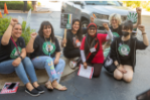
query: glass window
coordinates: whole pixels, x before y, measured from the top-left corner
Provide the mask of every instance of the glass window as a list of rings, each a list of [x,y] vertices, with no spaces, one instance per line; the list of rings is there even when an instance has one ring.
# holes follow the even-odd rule
[[[117,6],[121,6],[118,1],[86,1],[84,2],[88,5],[108,5]]]

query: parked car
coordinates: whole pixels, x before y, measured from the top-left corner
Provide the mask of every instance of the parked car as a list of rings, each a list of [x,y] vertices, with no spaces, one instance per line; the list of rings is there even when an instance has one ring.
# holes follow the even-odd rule
[[[116,13],[120,14],[123,21],[126,20],[127,16],[127,13],[128,15],[129,11],[133,11],[132,10],[126,7],[123,7],[121,2],[117,1],[66,1],[62,2],[62,7],[61,12],[64,13],[69,13],[73,14],[73,19],[80,19],[81,21],[82,28],[83,27],[87,27],[87,25],[88,25],[90,21],[90,17],[94,14],[96,15],[95,21],[94,21],[98,26],[98,31],[101,32],[105,32],[104,27],[103,28],[102,23],[108,23],[109,19],[109,16],[114,13]]]

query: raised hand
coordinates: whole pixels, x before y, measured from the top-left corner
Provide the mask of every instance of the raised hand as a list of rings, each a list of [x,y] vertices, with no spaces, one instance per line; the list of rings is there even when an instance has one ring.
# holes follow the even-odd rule
[[[103,23],[103,27],[107,30],[109,30],[109,27],[107,23]]]
[[[62,43],[65,44],[67,43],[67,40],[65,39],[63,39]]]
[[[10,22],[10,25],[14,26],[14,25],[18,23],[18,20],[16,18],[12,18]]]
[[[139,25],[138,28],[142,33],[145,33],[145,27],[143,25]]]
[[[142,10],[139,6],[138,8],[137,6],[136,11],[138,15],[140,14],[141,15]]]
[[[94,19],[96,19],[92,16],[90,19],[91,23],[94,23]]]
[[[34,39],[36,38],[37,34],[38,33],[34,32],[32,33],[31,34],[31,38]]]

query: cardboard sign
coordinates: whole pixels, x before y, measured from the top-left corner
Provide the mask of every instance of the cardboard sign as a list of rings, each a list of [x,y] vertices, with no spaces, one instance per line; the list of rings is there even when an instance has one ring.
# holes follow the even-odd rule
[[[68,14],[62,13],[61,16],[61,22],[60,27],[63,28],[67,29],[71,29],[72,23],[72,14]]]
[[[30,25],[31,13],[31,8],[28,13],[27,18],[25,30],[26,30],[26,28]]]
[[[79,68],[78,75],[79,76],[84,77],[90,79],[92,79],[94,71],[94,68],[89,66],[87,66],[86,70],[82,64],[81,64]]]
[[[127,14],[127,20],[131,20],[133,23],[134,25],[137,21],[138,16],[137,12],[131,11]]]
[[[12,83],[11,82],[7,82],[7,84],[6,82],[3,88],[0,93],[1,94],[7,94],[16,93],[18,89],[19,85],[19,82],[16,82],[16,84],[12,89],[8,89],[9,87]]]
[[[18,21],[22,26],[23,18],[21,16],[18,16]]]

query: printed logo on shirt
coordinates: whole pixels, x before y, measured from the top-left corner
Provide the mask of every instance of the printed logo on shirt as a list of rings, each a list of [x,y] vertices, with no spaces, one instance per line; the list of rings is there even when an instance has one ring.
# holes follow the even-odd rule
[[[17,51],[16,46],[12,51],[10,55],[10,58],[14,59],[18,57],[19,55]],[[21,53],[21,49],[22,51],[21,47],[18,46],[19,53]]]
[[[44,53],[44,54],[49,55],[49,51],[50,49],[50,54],[53,54],[55,52],[56,48],[56,46],[52,43],[51,43],[48,41],[43,43],[42,49]]]
[[[80,47],[81,43],[82,42],[78,41],[80,40],[75,37],[73,37],[73,43],[75,47]]]
[[[129,45],[123,44],[119,46],[118,50],[120,54],[120,55],[124,56],[128,56],[130,52],[130,47],[128,46]]]
[[[112,32],[112,33],[114,37],[119,37],[119,34],[116,32]]]

